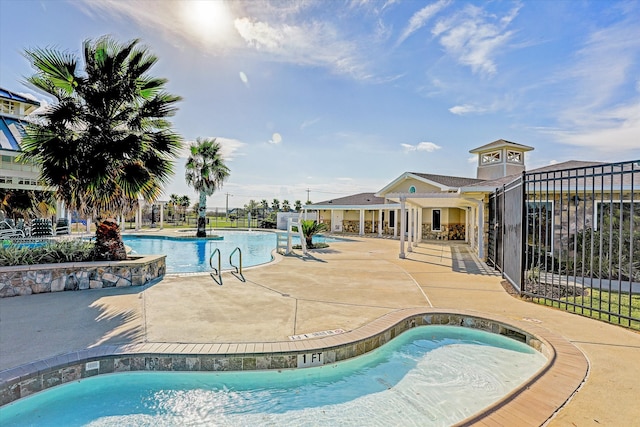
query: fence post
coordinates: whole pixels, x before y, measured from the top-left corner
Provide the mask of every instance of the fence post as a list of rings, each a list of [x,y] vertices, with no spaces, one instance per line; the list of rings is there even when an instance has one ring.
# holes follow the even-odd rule
[[[528,237],[527,230],[528,210],[526,184],[527,186],[526,171],[523,171],[521,176],[522,196],[522,206],[521,204],[522,211],[520,228],[521,227],[520,233],[521,239],[521,253],[520,280],[520,286],[519,293],[522,297],[525,285],[525,273],[526,263],[528,256],[528,248],[527,241]]]

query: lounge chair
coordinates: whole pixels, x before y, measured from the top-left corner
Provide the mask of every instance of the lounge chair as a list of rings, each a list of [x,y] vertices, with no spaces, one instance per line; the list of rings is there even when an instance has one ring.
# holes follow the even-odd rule
[[[25,236],[24,231],[14,227],[10,222],[5,219],[5,220],[0,221],[0,239],[24,238]]]
[[[52,225],[51,220],[43,218],[38,219],[34,219],[32,222],[31,232],[31,236],[37,236],[35,237],[44,236],[53,236],[53,229]]]

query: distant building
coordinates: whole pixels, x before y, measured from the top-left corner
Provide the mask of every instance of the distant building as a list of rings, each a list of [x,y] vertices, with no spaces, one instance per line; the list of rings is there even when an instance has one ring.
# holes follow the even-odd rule
[[[24,133],[24,125],[28,115],[32,113],[40,106],[38,102],[24,97],[0,87],[0,189],[43,190],[38,181],[40,170],[37,165],[17,162],[16,158],[21,153],[21,144]]]
[[[404,257],[404,242],[408,243],[408,251],[412,251],[412,244],[425,240],[457,240],[466,242],[483,259],[487,251],[489,222],[489,196],[499,188],[514,181],[525,172],[525,153],[535,148],[501,139],[469,151],[478,155],[477,178],[449,176],[415,172],[405,172],[376,193],[362,193],[306,205],[303,209],[318,212],[320,222],[325,223],[332,232],[355,233],[362,235],[369,234],[399,238],[401,242],[400,257]],[[565,183],[565,188],[559,187],[535,196],[534,202],[528,202],[528,209],[544,210],[547,222],[553,223],[555,218],[565,206],[557,202],[568,191]],[[625,191],[609,191],[607,197],[614,200],[640,200],[640,177],[639,172],[624,178],[634,183],[613,183],[619,187],[623,184],[631,187],[632,197]],[[569,161],[529,171],[528,173],[542,173],[546,178],[554,172],[573,168],[605,165],[599,162]],[[593,223],[598,211],[598,202],[593,200],[583,200],[586,217]],[[594,180],[590,187],[603,186]],[[573,232],[581,227],[573,223]],[[548,240],[553,240],[555,235],[550,235]],[[579,200],[575,193],[572,199]]]

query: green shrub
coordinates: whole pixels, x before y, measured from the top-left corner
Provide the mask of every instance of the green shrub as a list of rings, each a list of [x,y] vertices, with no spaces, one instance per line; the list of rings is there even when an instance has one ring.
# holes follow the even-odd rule
[[[81,262],[93,260],[93,253],[94,243],[82,240],[49,241],[41,246],[32,247],[17,245],[3,245],[0,248],[0,266],[8,266],[27,265],[72,262]]]

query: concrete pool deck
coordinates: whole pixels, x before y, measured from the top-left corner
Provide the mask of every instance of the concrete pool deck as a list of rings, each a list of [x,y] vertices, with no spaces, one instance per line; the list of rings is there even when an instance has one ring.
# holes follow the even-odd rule
[[[518,300],[507,294],[500,284],[501,278],[469,254],[465,245],[422,243],[403,260],[398,259],[398,241],[384,239],[354,238],[352,242],[334,243],[328,249],[313,251],[310,257],[287,256],[265,267],[245,269],[246,284],[226,273],[221,287],[207,275],[168,276],[159,282],[145,287],[54,293],[0,299],[0,371],[70,351],[105,345],[165,343],[195,345],[209,343],[268,343],[272,347],[291,342],[289,336],[338,329],[351,331],[376,322],[379,318],[408,310],[437,309],[466,310],[499,317],[564,338],[584,353],[590,364],[588,378],[577,394],[558,412],[548,425],[611,426],[634,425],[640,417],[637,399],[640,393],[640,334],[590,319]],[[525,406],[532,416],[521,425],[536,425],[539,410],[550,411],[534,395]],[[549,387],[561,388],[566,379],[555,372]],[[484,425],[514,425],[494,419]]]

